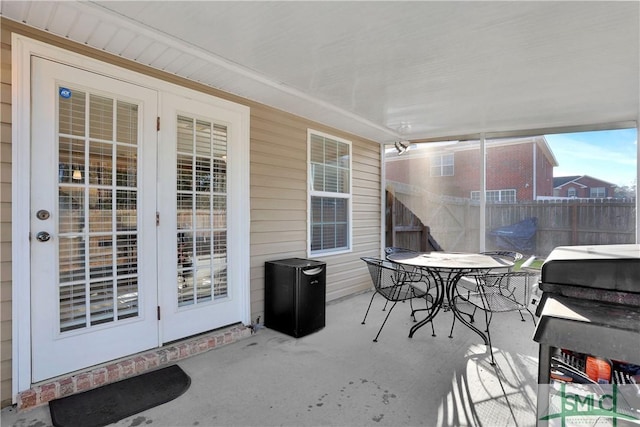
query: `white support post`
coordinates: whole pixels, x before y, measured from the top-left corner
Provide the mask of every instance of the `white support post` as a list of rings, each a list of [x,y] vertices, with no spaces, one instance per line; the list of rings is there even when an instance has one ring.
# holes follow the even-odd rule
[[[381,212],[380,231],[380,241],[381,243],[380,258],[384,260],[384,251],[386,244],[386,228],[386,175],[385,152],[386,144],[380,144],[380,183],[381,189],[380,193],[381,201],[380,206],[381,204],[380,214]]]
[[[638,185],[640,182],[640,168],[638,167],[640,164],[640,145],[638,145],[638,138],[640,135],[640,112],[638,118],[636,122],[636,192],[635,196],[636,210],[636,222],[635,226],[636,230],[636,238],[635,242],[640,245],[640,215],[638,215],[640,204],[638,194]],[[640,100],[640,93],[639,98]],[[639,109],[640,111],[640,104]]]
[[[485,134],[483,131],[480,135],[480,154],[481,158],[480,167],[481,180],[480,197],[480,201],[479,228],[480,232],[479,241],[479,251],[481,252],[486,250],[486,211],[485,213],[486,205],[486,155]]]

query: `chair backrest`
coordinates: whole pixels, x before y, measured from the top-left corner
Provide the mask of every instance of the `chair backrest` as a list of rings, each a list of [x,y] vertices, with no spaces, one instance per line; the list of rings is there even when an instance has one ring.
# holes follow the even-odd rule
[[[514,262],[516,262],[523,258],[523,254],[520,253],[515,251],[503,251],[498,250],[494,251],[489,251],[481,252],[481,254],[497,257],[500,257],[508,259]]]
[[[486,302],[486,308],[490,311],[518,311],[527,308],[530,301],[531,289],[536,280],[537,274],[525,271],[511,271],[502,273],[491,273],[477,277],[479,289],[483,295]]]
[[[532,285],[531,290],[532,295],[540,295],[539,287],[539,283],[541,275],[541,269],[532,267],[531,266],[536,259],[536,255],[533,255],[529,258],[521,265],[520,270],[528,272],[535,275],[534,282]]]
[[[491,256],[495,258],[500,258],[505,259],[514,263],[515,263],[524,257],[521,253],[514,251],[505,251],[497,250],[495,251],[489,251],[481,252],[481,254]],[[497,270],[493,270],[494,272],[498,271],[503,272],[508,272],[513,270],[513,267],[507,267]]]
[[[388,257],[389,255],[401,253],[419,255],[419,252],[417,252],[413,250],[408,249],[399,247],[386,247],[385,250],[385,257]],[[411,271],[415,272],[417,271],[417,267],[405,266],[402,267],[407,271]]]
[[[369,257],[360,258],[367,264],[374,286],[377,292],[382,293],[387,299],[392,299],[405,293],[406,289],[399,289],[403,287],[409,287],[409,282],[414,283],[409,277],[410,273],[401,265],[385,260]],[[393,292],[389,292],[389,288],[398,288]]]
[[[374,286],[377,289],[386,286],[391,286],[394,284],[386,277],[398,277],[402,272],[400,266],[389,261],[371,257],[362,257],[361,259],[367,264]]]
[[[419,253],[413,250],[399,247],[386,247],[385,250],[385,255],[387,256],[392,254],[401,253]]]

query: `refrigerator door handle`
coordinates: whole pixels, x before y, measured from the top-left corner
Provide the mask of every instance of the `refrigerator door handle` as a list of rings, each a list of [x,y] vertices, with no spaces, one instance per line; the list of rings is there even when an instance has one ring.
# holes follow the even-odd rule
[[[321,266],[319,267],[310,269],[302,270],[302,273],[308,276],[312,276],[318,274],[322,272],[324,268],[325,267]]]

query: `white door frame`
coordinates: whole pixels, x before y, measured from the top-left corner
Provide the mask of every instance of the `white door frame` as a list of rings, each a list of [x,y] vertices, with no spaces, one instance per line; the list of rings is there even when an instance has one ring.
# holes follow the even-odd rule
[[[236,284],[239,296],[243,300],[241,318],[246,325],[250,323],[249,235],[250,229],[249,186],[249,148],[250,114],[249,107],[189,89],[93,59],[13,33],[12,38],[12,312],[12,397],[14,404],[18,393],[31,387],[31,345],[30,272],[29,239],[31,210],[30,201],[30,175],[31,67],[31,56],[38,56],[81,68],[94,73],[106,75],[162,92],[170,92],[180,96],[186,96],[219,106],[235,114],[241,124],[237,136],[235,148],[244,167],[240,167],[235,179],[239,193],[236,201],[241,207],[230,221],[234,221],[233,226],[237,233],[237,245],[229,251],[229,268],[237,267]]]

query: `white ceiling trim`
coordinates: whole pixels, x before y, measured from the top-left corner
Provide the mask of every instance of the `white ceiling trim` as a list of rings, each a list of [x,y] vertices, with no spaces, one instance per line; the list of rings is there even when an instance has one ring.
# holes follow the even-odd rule
[[[309,104],[303,114],[306,119],[317,121],[319,116],[325,118],[325,125],[336,127],[337,123],[341,129],[380,142],[393,140],[401,137],[398,133],[367,120],[357,115],[295,89],[281,82],[277,82],[247,68],[201,49],[123,16],[116,17],[113,12],[104,10],[102,6],[88,2],[68,3],[76,7],[85,15],[93,16],[118,28],[123,28],[137,35],[142,35],[156,42],[189,55],[208,64],[213,64],[231,73],[234,79],[241,76],[254,84],[248,85],[248,81],[240,84],[236,82],[235,87],[247,87],[264,86],[261,90],[243,91],[237,90],[230,92],[239,96],[269,105],[273,105],[273,96],[280,98],[285,94],[292,98],[291,102],[276,106],[284,109],[292,114],[301,115],[300,104],[303,101]],[[106,51],[140,63],[135,56],[130,56],[106,48],[102,48]],[[216,82],[199,79],[199,82],[217,87]],[[167,67],[154,67],[168,72]],[[230,91],[223,86],[218,86],[222,91]],[[172,74],[180,75],[179,70]],[[360,126],[354,126],[355,121]]]

